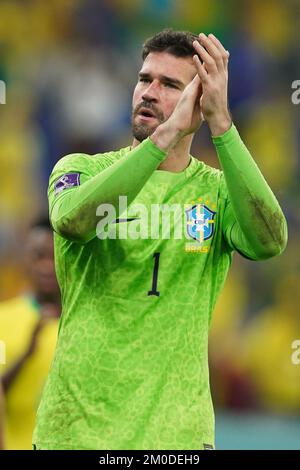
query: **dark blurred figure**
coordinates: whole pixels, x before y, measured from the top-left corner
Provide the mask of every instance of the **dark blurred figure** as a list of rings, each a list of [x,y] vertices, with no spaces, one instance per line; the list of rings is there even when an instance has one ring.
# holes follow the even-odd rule
[[[5,342],[6,356],[6,364],[0,366],[1,378],[5,401],[4,422],[4,449],[32,449],[31,441],[36,412],[44,382],[47,376],[55,348],[59,318],[61,309],[60,300],[60,294],[55,274],[53,240],[52,231],[48,219],[40,219],[31,226],[24,247],[25,256],[24,261],[26,270],[31,286],[31,291],[0,304],[0,339]]]
[[[4,446],[3,431],[3,422],[4,410],[3,395],[2,384],[0,380],[0,450],[3,450]]]

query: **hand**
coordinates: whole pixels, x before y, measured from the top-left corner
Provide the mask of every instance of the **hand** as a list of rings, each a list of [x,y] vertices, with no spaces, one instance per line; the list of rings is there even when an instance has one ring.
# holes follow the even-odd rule
[[[181,139],[187,135],[195,132],[201,125],[204,119],[200,106],[200,99],[202,91],[201,82],[197,73],[193,79],[185,88],[169,119],[160,125],[151,136],[151,139],[160,149],[168,151],[174,147]]]
[[[228,89],[228,65],[229,53],[215,36],[211,34],[207,37],[203,32],[199,36],[200,44],[198,41],[194,41],[193,45],[197,54],[193,58],[199,76],[201,81],[203,93],[200,99],[200,104],[203,115],[209,126],[213,136],[220,135],[227,131],[231,126],[232,122],[228,108],[227,87]],[[200,62],[199,55],[202,60],[203,64]]]
[[[200,126],[204,120],[200,105],[200,99],[202,92],[201,82],[199,76],[196,74],[192,81],[186,86],[173,112],[167,122],[172,125],[173,128],[176,129],[181,138],[196,131]]]

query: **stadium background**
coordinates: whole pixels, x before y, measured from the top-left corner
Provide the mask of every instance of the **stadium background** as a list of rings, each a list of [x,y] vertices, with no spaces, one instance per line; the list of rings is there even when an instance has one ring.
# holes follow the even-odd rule
[[[27,282],[21,261],[23,240],[30,222],[42,211],[47,209],[46,189],[49,174],[57,159],[69,152],[95,153],[127,145],[131,138],[130,129],[131,97],[140,64],[140,47],[145,38],[166,27],[216,34],[230,51],[230,105],[235,123],[283,207],[289,226],[289,244],[284,254],[276,259],[254,264],[235,255],[231,272],[216,309],[211,336],[211,379],[216,412],[216,442],[218,448],[281,448],[300,449],[300,365],[292,364],[292,341],[300,338],[299,294],[300,290],[299,247],[300,215],[299,211],[300,137],[300,106],[292,103],[292,82],[300,78],[300,36],[299,31],[300,5],[298,0],[226,0],[50,0],[0,0],[0,79],[6,83],[6,104],[0,106],[0,300],[8,299],[26,289]],[[218,166],[208,129],[202,128],[193,145],[193,154],[213,166]]]

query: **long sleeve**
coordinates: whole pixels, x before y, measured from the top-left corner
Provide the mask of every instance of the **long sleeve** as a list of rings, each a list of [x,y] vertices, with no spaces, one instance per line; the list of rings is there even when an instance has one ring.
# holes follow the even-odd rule
[[[123,157],[109,165],[104,165],[96,175],[90,169],[88,159],[79,155],[70,158],[66,157],[62,163],[55,167],[50,178],[48,197],[49,195],[50,217],[51,223],[55,231],[64,237],[84,244],[96,236],[96,226],[99,221],[96,212],[99,205],[104,204],[112,204],[117,210],[120,195],[126,196],[129,205],[143,187],[153,172],[166,157],[166,153],[155,146],[149,138],[131,150]],[[62,178],[73,183],[63,187],[61,191],[57,191]],[[73,181],[79,181],[80,176],[80,184]],[[102,161],[105,162],[105,156]]]
[[[238,251],[246,257],[257,260],[264,259],[280,254],[285,248],[287,241],[287,226],[286,221],[278,202],[248,150],[240,137],[237,128],[233,125],[224,135],[212,138],[223,170],[228,193],[228,202],[225,210],[223,228],[223,233],[230,247]]]

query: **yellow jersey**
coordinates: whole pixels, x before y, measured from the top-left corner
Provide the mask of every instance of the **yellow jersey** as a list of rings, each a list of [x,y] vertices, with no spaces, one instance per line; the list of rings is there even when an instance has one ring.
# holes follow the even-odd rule
[[[5,449],[32,449],[32,436],[37,408],[40,400],[42,389],[46,379],[55,349],[58,327],[58,319],[54,318],[48,320],[38,333],[37,341],[35,350],[22,366],[17,376],[11,384],[6,396],[5,403]],[[5,346],[5,365],[3,358],[0,364],[0,374],[3,375],[25,352],[31,340],[32,334],[40,318],[39,306],[28,296],[20,296],[0,304],[0,339]]]

